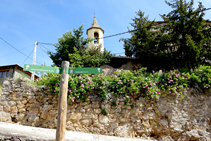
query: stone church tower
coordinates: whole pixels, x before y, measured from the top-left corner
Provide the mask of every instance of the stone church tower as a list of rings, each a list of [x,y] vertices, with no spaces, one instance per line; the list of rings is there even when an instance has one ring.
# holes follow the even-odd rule
[[[87,47],[100,46],[101,46],[101,51],[104,51],[104,47],[103,38],[104,30],[99,26],[95,17],[94,18],[93,22],[90,28],[88,28],[86,34],[87,32],[88,37],[95,39],[87,45],[89,46]]]

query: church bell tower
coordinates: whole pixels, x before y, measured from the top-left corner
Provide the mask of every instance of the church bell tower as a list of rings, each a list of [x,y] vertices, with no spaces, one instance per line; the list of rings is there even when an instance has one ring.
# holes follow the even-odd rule
[[[87,32],[88,37],[93,38],[91,39],[95,39],[94,40],[88,43],[88,47],[99,46],[101,46],[101,51],[104,51],[104,47],[103,38],[104,31],[98,24],[95,16],[94,15],[94,19],[92,24],[90,28],[88,28],[86,34]]]

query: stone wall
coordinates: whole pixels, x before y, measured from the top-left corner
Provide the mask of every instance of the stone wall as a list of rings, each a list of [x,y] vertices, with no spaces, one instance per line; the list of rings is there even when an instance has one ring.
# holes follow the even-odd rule
[[[89,96],[87,104],[76,100],[73,104],[68,100],[68,105],[66,127],[67,130],[98,134],[125,137],[141,137],[158,139],[164,141],[172,141],[176,140],[181,141],[195,140],[206,141],[210,141],[211,125],[211,111],[210,113],[211,105],[211,93],[197,93],[193,91],[189,91],[184,99],[182,100],[169,96],[161,96],[159,100],[152,100],[144,97],[136,98],[131,98],[131,102],[126,106],[124,104],[124,99],[122,98],[116,99],[118,105],[113,107],[111,103],[115,97],[110,96],[107,101],[103,102],[100,101],[96,94]],[[58,97],[53,94],[47,92],[47,88],[43,86],[38,87],[30,85],[26,85],[25,81],[21,79],[14,81],[11,79],[6,79],[3,84],[2,92],[0,95],[1,100],[0,103],[0,121],[5,121],[3,122],[12,121],[24,125],[48,128],[56,128],[58,109]],[[107,116],[101,114],[101,108],[106,107],[108,114]]]

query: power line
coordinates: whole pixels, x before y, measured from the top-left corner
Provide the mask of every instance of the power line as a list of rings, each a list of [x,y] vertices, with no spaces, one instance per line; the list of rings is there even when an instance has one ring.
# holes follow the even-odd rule
[[[4,39],[0,37],[0,39],[6,43],[11,47],[18,51],[19,52],[23,55],[27,57],[28,57],[28,56],[13,46],[5,40]],[[37,61],[36,62],[40,64],[42,64]],[[32,61],[33,59],[29,57]]]
[[[0,57],[0,58],[13,54],[17,52],[17,51],[10,53]],[[34,46],[35,45],[33,45],[20,49],[21,50]]]
[[[47,50],[47,51],[51,51],[43,45],[42,44],[38,44]]]
[[[21,65],[22,66],[32,53],[33,53],[34,49],[31,51],[31,52]]]
[[[138,29],[137,30],[133,30],[129,31],[116,34],[108,36],[106,36],[98,39],[100,39],[107,38],[120,35],[125,34],[131,32],[137,31]]]
[[[43,50],[43,48],[39,45],[38,45],[41,49],[43,52],[47,54],[47,52]]]
[[[47,43],[39,42],[37,43],[49,45],[54,45],[56,43]]]

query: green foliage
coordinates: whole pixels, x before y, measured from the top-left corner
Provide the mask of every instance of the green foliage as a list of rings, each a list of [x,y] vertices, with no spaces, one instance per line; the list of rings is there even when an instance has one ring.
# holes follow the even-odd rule
[[[190,69],[186,68],[181,68],[180,67],[179,72],[184,73],[182,72],[186,73],[190,72]]]
[[[202,89],[209,89],[211,84],[211,66],[199,66],[199,68],[194,70],[191,74],[190,82],[189,83],[190,87],[197,88],[201,87],[199,88]]]
[[[54,45],[56,48],[56,53],[50,52],[48,52],[55,66],[61,67],[61,62],[64,61],[69,61],[73,60],[73,62],[77,62],[80,63],[75,66],[80,66],[81,57],[80,57],[78,52],[80,48],[85,49],[87,44],[87,43],[91,41],[91,39],[86,39],[82,37],[83,31],[83,25],[77,29],[73,29],[73,34],[71,31],[63,34],[63,37],[59,38],[58,39],[58,43]]]
[[[111,103],[111,106],[116,107],[117,106],[117,102],[113,100]]]
[[[101,110],[101,114],[105,115],[106,117],[108,114],[108,109],[107,111],[106,107],[103,107]]]
[[[100,97],[103,102],[108,98],[110,93],[116,97],[111,103],[112,106],[116,106],[117,104],[115,100],[116,98],[120,97],[124,99],[124,104],[127,105],[130,101],[131,96],[146,97],[154,99],[158,99],[163,94],[172,96],[180,99],[184,98],[184,93],[190,88],[194,88],[199,89],[204,91],[206,90],[210,90],[211,80],[211,66],[200,66],[200,67],[191,71],[183,72],[176,70],[167,72],[169,73],[164,73],[160,75],[157,73],[144,73],[146,70],[146,68],[142,68],[141,70],[137,71],[123,71],[123,70],[115,72],[114,74],[109,76],[97,75],[69,75],[68,86],[68,98],[69,102],[75,102],[75,100],[81,100],[85,102],[87,101],[87,98],[91,92],[96,94]],[[39,85],[44,85],[48,86],[48,91],[57,95],[59,95],[60,87],[60,74],[48,74],[45,76],[40,78],[37,83]]]
[[[144,16],[144,12],[140,11],[137,12],[137,17],[133,18],[133,22],[131,25],[135,30],[129,30],[132,36],[128,39],[123,39],[125,52],[127,56],[134,56],[139,58],[141,64],[146,67],[149,72],[156,71],[161,69],[170,70],[181,68],[193,69],[201,64],[202,65],[207,65],[209,60],[211,60],[211,53],[210,49],[211,45],[210,39],[211,40],[210,28],[206,22],[203,18],[205,14],[203,10],[206,10],[200,2],[196,10],[192,7],[194,6],[193,0],[190,0],[190,2],[186,2],[186,0],[174,0],[171,2],[165,2],[174,9],[165,16],[163,14],[162,16],[165,22],[165,24],[161,26],[153,21],[149,21],[148,18]]]
[[[168,15],[164,18],[168,23],[165,27],[164,25],[164,29],[167,33],[168,30],[168,34],[165,35],[165,41],[164,39],[165,44],[171,44],[171,50],[175,50],[176,51],[172,51],[172,62],[174,62],[174,66],[177,68],[185,67],[190,69],[193,68],[197,67],[201,64],[207,64],[206,60],[210,60],[210,51],[211,43],[210,45],[211,34],[207,32],[208,28],[208,26],[203,18],[205,14],[204,11],[205,9],[201,2],[199,2],[197,9],[193,9],[194,4],[194,0],[190,0],[190,2],[186,2],[186,0],[173,0],[171,3],[166,1],[167,4],[172,7],[173,10],[167,14]]]
[[[157,63],[160,61],[162,52],[156,51],[154,50],[158,50],[159,47],[157,45],[159,44],[160,40],[156,40],[162,35],[161,30],[153,30],[161,28],[159,25],[155,25],[154,21],[150,21],[149,22],[148,17],[145,17],[144,12],[140,11],[137,12],[137,18],[136,16],[133,20],[132,18],[133,22],[132,24],[131,22],[131,26],[135,29],[130,32],[132,36],[131,38],[127,39],[122,38],[121,40],[124,41],[124,45],[125,53],[126,56],[134,56],[138,58],[139,58],[140,62],[143,66],[146,66],[148,71],[155,70],[157,70],[158,65],[159,66],[163,66],[162,63]],[[153,69],[152,67],[153,65]]]
[[[111,54],[111,52],[106,50],[105,48],[103,52],[101,52],[101,46],[95,46],[97,47],[92,47],[85,50],[80,50],[82,58],[83,66],[86,67],[98,67],[103,65],[109,63],[112,56],[116,56],[113,54]]]
[[[62,67],[61,66],[62,61],[69,61],[71,65],[71,67],[98,67],[105,64],[110,62],[111,57],[114,56],[110,53],[111,52],[106,50],[103,52],[101,52],[100,47],[93,47],[88,49],[87,46],[88,42],[92,41],[92,39],[90,38],[85,39],[87,38],[82,37],[83,31],[83,26],[80,26],[79,29],[74,29],[72,34],[72,31],[64,33],[62,37],[58,39],[58,43],[55,45],[54,45],[56,48],[56,53],[50,52],[48,52],[48,53],[54,64],[53,65],[58,67]]]

